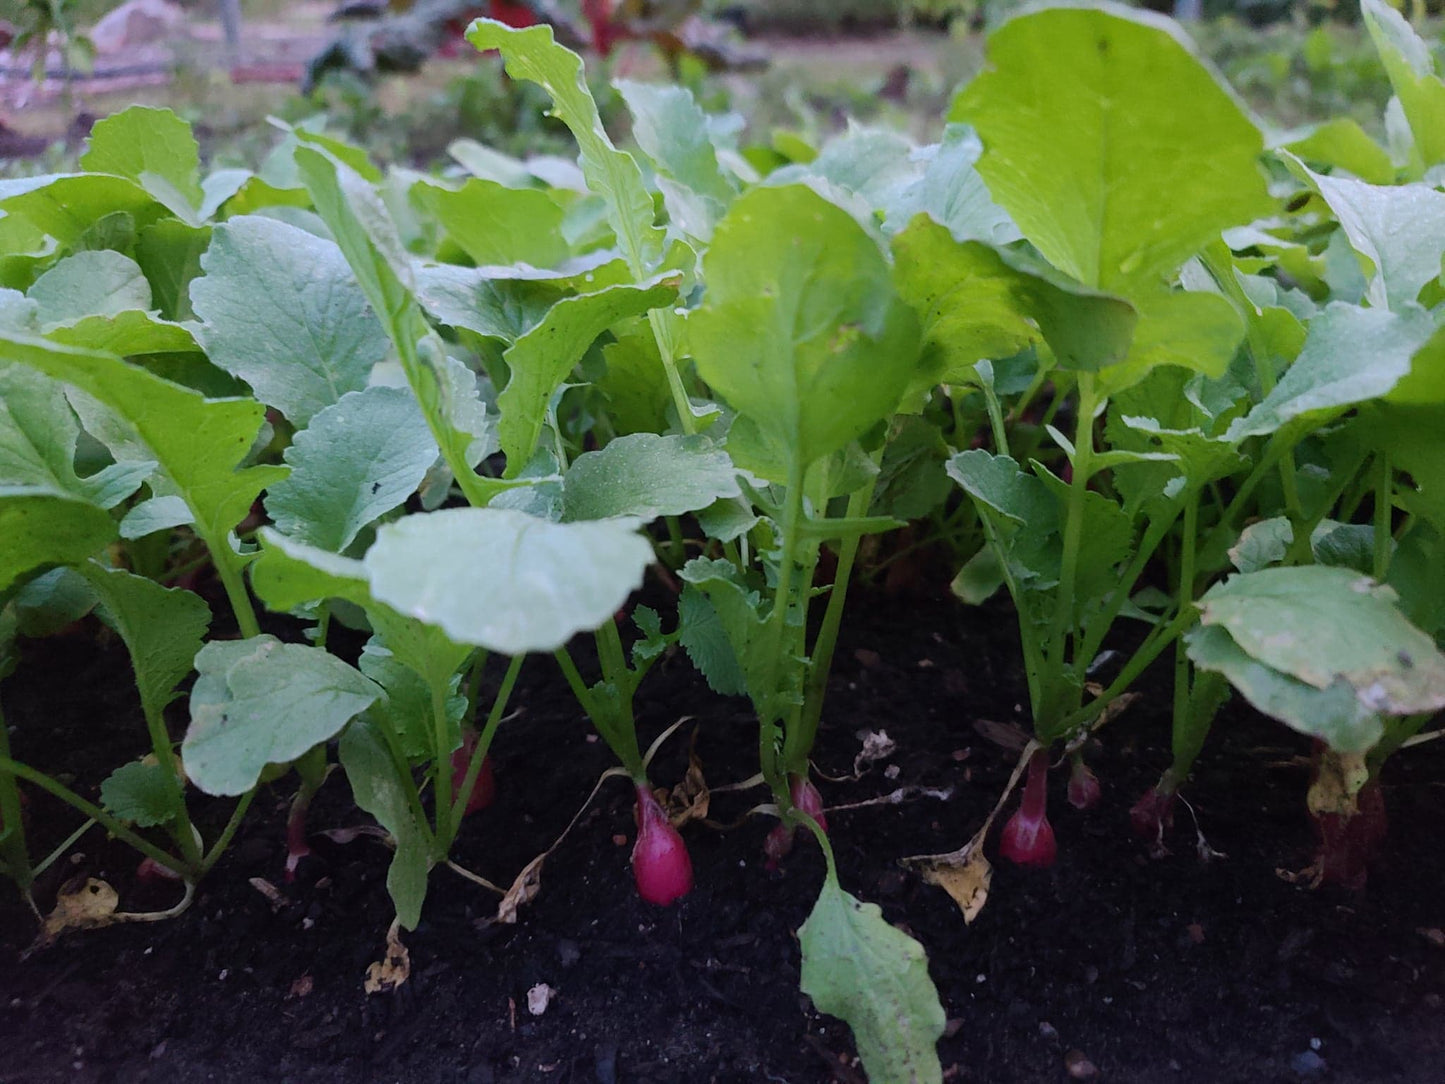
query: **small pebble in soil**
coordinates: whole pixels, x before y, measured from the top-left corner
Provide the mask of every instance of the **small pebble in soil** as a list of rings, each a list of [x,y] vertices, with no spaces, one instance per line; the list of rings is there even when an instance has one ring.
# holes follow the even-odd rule
[[[1082,1051],[1072,1050],[1065,1055],[1064,1062],[1067,1074],[1072,1080],[1090,1080],[1098,1076],[1098,1069]]]
[[[1320,1076],[1328,1069],[1328,1065],[1324,1058],[1313,1050],[1307,1050],[1294,1056],[1291,1061],[1291,1068],[1299,1076],[1309,1078]]]

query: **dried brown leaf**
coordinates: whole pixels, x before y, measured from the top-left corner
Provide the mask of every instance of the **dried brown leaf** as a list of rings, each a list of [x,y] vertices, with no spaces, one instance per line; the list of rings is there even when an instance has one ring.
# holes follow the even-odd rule
[[[531,902],[539,894],[541,883],[541,873],[543,865],[550,852],[546,852],[537,856],[528,863],[519,874],[498,905],[496,921],[505,924],[515,924],[518,920],[518,915],[520,908]]]
[[[119,900],[118,893],[106,882],[97,878],[74,878],[61,888],[54,908],[45,920],[42,932],[42,940],[48,943],[67,930],[90,929],[105,927],[115,922]]]
[[[410,963],[409,952],[400,939],[400,924],[394,921],[388,930],[386,948],[383,959],[369,965],[364,983],[364,990],[369,995],[390,992],[406,982],[410,973]]]

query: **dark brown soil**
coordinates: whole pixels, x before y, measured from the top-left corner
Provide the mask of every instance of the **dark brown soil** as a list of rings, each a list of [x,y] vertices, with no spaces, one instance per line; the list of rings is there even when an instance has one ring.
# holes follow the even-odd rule
[[[817,764],[828,775],[849,775],[862,729],[886,729],[899,751],[855,781],[820,785],[830,806],[856,802],[909,784],[950,789],[952,796],[829,814],[844,885],[923,941],[951,1024],[939,1050],[951,1081],[1061,1081],[1095,1066],[1098,1080],[1148,1082],[1431,1082],[1445,1080],[1445,865],[1440,860],[1445,759],[1429,745],[1398,757],[1384,780],[1392,832],[1364,895],[1306,890],[1276,875],[1306,865],[1313,843],[1303,809],[1308,747],[1289,733],[1238,708],[1222,718],[1188,791],[1208,840],[1228,857],[1201,864],[1183,809],[1168,858],[1152,862],[1128,832],[1127,808],[1165,765],[1167,703],[1155,694],[1109,728],[1093,762],[1106,790],[1102,807],[1083,815],[1064,804],[1062,773],[1051,783],[1060,860],[1048,871],[997,868],[990,903],[971,928],[944,894],[898,869],[899,856],[954,849],[980,824],[1011,768],[1014,755],[978,735],[976,721],[1023,721],[1010,613],[858,594],[840,652]],[[541,894],[515,926],[487,925],[496,897],[443,869],[435,872],[422,926],[407,936],[412,978],[394,994],[366,997],[361,978],[381,950],[390,912],[383,884],[388,854],[371,839],[340,845],[313,837],[318,856],[287,886],[280,867],[288,778],[265,790],[233,847],[179,920],[80,933],[22,959],[35,923],[9,891],[0,894],[0,1082],[278,1081],[785,1082],[859,1081],[846,1026],[815,1013],[798,990],[797,929],[822,882],[817,848],[800,845],[779,874],[763,870],[761,818],[729,832],[687,828],[698,887],[680,905],[662,911],[638,901],[630,879],[631,802],[626,784],[613,780],[545,867]],[[457,856],[464,865],[504,884],[557,836],[608,764],[547,658],[529,662],[517,703],[525,709],[497,738],[498,801],[469,822]],[[74,778],[91,795],[104,771],[140,751],[144,739],[123,649],[84,637],[34,644],[3,692],[17,757]],[[690,734],[714,786],[752,774],[756,735],[745,703],[712,697],[680,657],[663,662],[643,687],[639,713],[648,737],[685,714],[691,717],[653,766],[658,784],[680,779]],[[165,891],[133,886],[134,856],[90,833],[67,871],[106,877],[131,908],[166,905]],[[333,776],[313,808],[312,831],[362,822],[343,779]],[[717,796],[713,816],[731,821],[750,805],[748,794]],[[537,982],[556,990],[544,1016],[528,1015],[525,994]],[[284,898],[274,906],[250,879],[277,884]],[[34,797],[36,822],[55,810]]]

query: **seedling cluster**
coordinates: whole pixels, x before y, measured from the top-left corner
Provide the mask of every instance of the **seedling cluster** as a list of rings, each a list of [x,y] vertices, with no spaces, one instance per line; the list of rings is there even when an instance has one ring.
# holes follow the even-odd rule
[[[1168,848],[1181,789],[1230,691],[1319,743],[1308,807],[1320,827],[1319,878],[1359,885],[1385,824],[1379,772],[1445,705],[1445,334],[1439,330],[1445,245],[1445,87],[1408,23],[1378,0],[1363,0],[1364,17],[1394,88],[1385,149],[1350,120],[1266,134],[1169,20],[1110,5],[1033,9],[992,34],[988,68],[957,95],[935,145],[858,127],[824,144],[743,145],[681,87],[619,82],[636,149],[620,150],[604,130],[577,58],[542,28],[477,21],[468,39],[548,94],[580,151],[575,166],[514,160],[472,143],[453,148],[463,170],[440,177],[377,169],[361,150],[304,125],[289,129],[261,169],[203,172],[190,128],[171,112],[135,107],[97,124],[80,171],[0,183],[0,678],[21,661],[21,643],[95,613],[130,649],[151,751],[73,788],[15,759],[0,725],[0,868],[24,893],[93,824],[134,846],[148,873],[175,878],[189,895],[219,860],[261,786],[295,775],[288,870],[306,854],[309,801],[336,766],[394,848],[387,882],[402,929],[419,922],[430,876],[498,784],[488,755],[523,665],[556,667],[636,791],[634,874],[641,899],[666,907],[693,888],[683,811],[660,802],[634,722],[634,695],[658,658],[683,650],[717,694],[747,695],[755,710],[770,864],[812,839],[828,859],[822,894],[800,934],[805,992],[851,1025],[872,1080],[935,1081],[944,1015],[919,944],[841,888],[810,763],[851,577],[903,527],[956,555],[955,594],[974,605],[1006,590],[1017,614],[1034,733],[1015,774],[1023,801],[1003,826],[996,852],[1016,864],[1049,866],[1058,848],[1046,809],[1052,768],[1067,766],[1069,805],[1089,810],[1102,787],[1085,761],[1149,665],[1172,658],[1172,762],[1131,818],[1152,849]],[[76,832],[42,857],[25,809],[36,789],[69,803]],[[671,613],[630,602],[652,566],[673,589]],[[232,803],[224,828],[205,839],[191,816],[204,795]],[[353,663],[331,650],[341,625],[365,640]],[[193,674],[180,741],[166,710]],[[988,826],[953,859],[980,871]],[[224,614],[187,588],[213,573]]]

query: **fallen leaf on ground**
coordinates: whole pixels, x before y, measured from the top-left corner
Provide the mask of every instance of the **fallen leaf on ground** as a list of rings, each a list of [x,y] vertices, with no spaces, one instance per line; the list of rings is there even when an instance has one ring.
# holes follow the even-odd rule
[[[531,902],[540,891],[542,867],[549,852],[537,856],[527,864],[519,874],[498,905],[496,921],[505,924],[513,924],[517,922],[520,908]]]
[[[382,960],[369,965],[364,983],[364,990],[369,995],[393,991],[408,980],[410,972],[409,952],[400,939],[400,926],[398,922],[393,922],[387,933],[387,946]]]
[[[670,821],[675,828],[680,828],[690,821],[707,819],[710,802],[710,791],[702,770],[700,759],[692,749],[689,754],[689,765],[681,782],[674,787],[666,802]]]
[[[856,735],[862,742],[862,749],[855,757],[853,768],[855,776],[859,776],[870,764],[891,757],[896,750],[896,744],[885,731],[862,730]]]
[[[69,881],[59,892],[54,909],[46,916],[41,939],[49,943],[66,930],[100,928],[114,923],[119,900],[117,892],[106,882],[97,878],[90,877]]]
[[[960,908],[966,923],[971,924],[986,904],[991,883],[992,868],[981,847],[970,844],[958,851],[945,854],[908,858],[903,861],[918,872],[926,882],[943,888]]]

